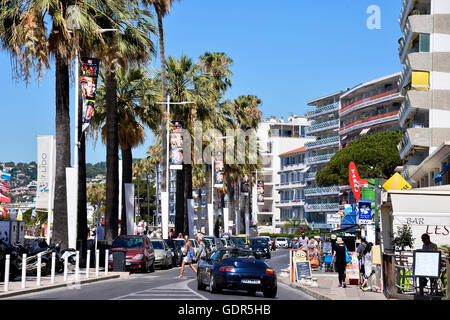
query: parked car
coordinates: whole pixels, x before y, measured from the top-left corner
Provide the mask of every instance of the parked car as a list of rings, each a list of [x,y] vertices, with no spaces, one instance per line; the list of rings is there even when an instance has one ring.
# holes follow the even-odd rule
[[[172,257],[173,261],[173,266],[180,266],[182,263],[183,256],[181,251],[181,247],[179,246],[178,242],[173,239],[166,239],[164,240],[169,247],[172,251],[173,255]]]
[[[238,234],[233,237],[242,238],[245,240],[245,247],[248,248],[250,242],[249,241],[249,236],[246,234]]]
[[[213,251],[217,251],[218,249],[223,248],[223,245],[219,238],[212,236],[204,236],[203,239],[206,240],[204,239],[211,241]]]
[[[280,237],[279,237],[275,239],[275,244],[276,248],[288,248],[289,246],[288,238]]]
[[[155,265],[162,268],[166,269],[174,267],[173,266],[173,260],[172,251],[166,243],[165,241],[161,240],[151,240],[151,243],[154,249],[155,253]]]
[[[113,264],[113,255],[114,251],[122,250],[126,250],[126,270],[140,270],[144,272],[153,272],[155,269],[155,253],[152,245],[147,236],[141,235],[119,235],[113,242],[111,246],[111,252],[108,258],[108,269],[112,270]]]
[[[182,253],[183,255],[185,245],[186,243],[184,239],[180,238],[175,238],[177,239],[174,239],[180,247]]]
[[[232,236],[230,240],[233,242],[234,242],[235,246],[241,248],[245,248],[245,239],[242,237],[240,237]]]
[[[269,242],[266,238],[258,237],[254,237],[256,238],[250,238],[250,242],[249,249],[256,253],[255,254],[256,258],[261,258],[270,259],[271,257],[270,247]]]
[[[245,290],[253,296],[257,291],[262,291],[265,297],[275,298],[277,291],[277,279],[275,271],[263,260],[256,259],[254,253],[250,250],[238,248],[223,248],[214,253],[211,257],[202,259],[198,267],[197,278],[197,284],[198,290],[205,290],[207,286],[212,293],[220,292],[222,289]]]

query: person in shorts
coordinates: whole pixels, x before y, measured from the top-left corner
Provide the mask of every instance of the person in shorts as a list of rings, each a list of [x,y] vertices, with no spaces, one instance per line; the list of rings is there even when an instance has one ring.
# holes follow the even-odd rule
[[[193,259],[195,254],[194,249],[191,242],[190,243],[189,238],[186,234],[185,236],[185,240],[186,244],[184,248],[183,256],[185,256],[183,258],[180,275],[176,277],[179,279],[183,278],[182,277],[184,272],[185,265],[188,264],[192,270],[196,273],[198,273],[196,269],[193,265]]]

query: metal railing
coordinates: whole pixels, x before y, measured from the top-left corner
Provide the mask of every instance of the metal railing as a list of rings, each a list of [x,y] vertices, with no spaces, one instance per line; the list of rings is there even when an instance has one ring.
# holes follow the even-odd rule
[[[330,137],[306,143],[305,146],[306,149],[311,149],[320,147],[324,146],[329,145],[339,144],[339,136],[332,136],[334,137]]]
[[[306,160],[306,164],[308,164],[308,165],[317,163],[326,162],[330,160],[332,158],[335,153],[330,153],[332,154],[318,155],[320,156],[307,157]]]
[[[314,204],[310,204],[306,203],[305,206],[306,213],[307,212],[328,211],[335,211],[337,212],[339,207],[339,203],[337,201],[336,203],[332,203]]]
[[[324,187],[308,188],[304,190],[304,194],[308,196],[315,195],[335,194],[339,193],[339,186],[333,186],[329,187]]]
[[[330,112],[337,111],[339,110],[339,102],[334,102],[334,103],[324,106],[316,108],[316,109],[305,113],[305,116],[309,118],[310,118],[321,115],[326,114]]]
[[[334,119],[336,120],[325,121],[327,122],[322,122],[314,124],[309,127],[307,127],[305,131],[307,134],[324,130],[331,129],[338,127],[339,127],[339,119]]]

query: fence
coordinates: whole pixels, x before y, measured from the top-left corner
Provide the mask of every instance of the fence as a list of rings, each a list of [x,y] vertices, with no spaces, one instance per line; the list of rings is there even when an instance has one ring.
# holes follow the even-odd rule
[[[383,253],[383,281],[385,294],[388,298],[405,299],[415,299],[419,292],[419,287],[418,280],[414,281],[413,274],[413,251],[392,251]],[[449,273],[449,263],[448,258],[441,258],[441,278],[436,281],[436,291],[431,297],[431,292],[430,281],[428,281],[424,289],[425,296],[432,298],[448,299],[448,283],[447,276]]]

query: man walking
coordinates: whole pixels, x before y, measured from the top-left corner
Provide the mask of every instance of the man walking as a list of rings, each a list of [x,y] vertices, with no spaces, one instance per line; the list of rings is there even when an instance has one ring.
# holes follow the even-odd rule
[[[303,232],[299,240],[300,244],[300,247],[303,249],[307,249],[308,244],[309,242],[309,238],[305,236],[305,232],[304,234]]]

